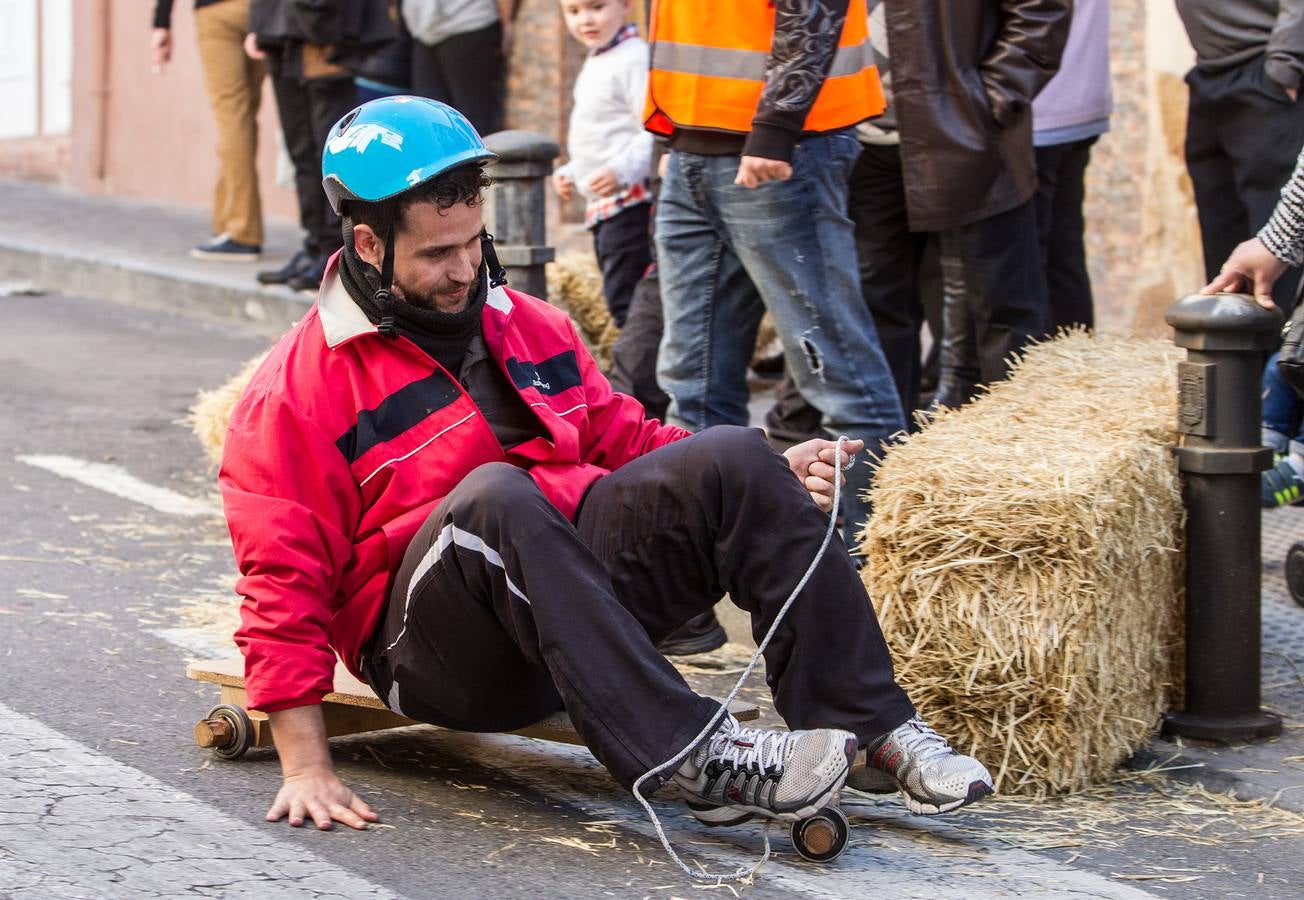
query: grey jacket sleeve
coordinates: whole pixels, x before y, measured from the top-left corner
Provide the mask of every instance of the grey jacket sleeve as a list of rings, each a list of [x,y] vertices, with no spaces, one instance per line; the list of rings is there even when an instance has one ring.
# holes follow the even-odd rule
[[[776,18],[775,33],[766,72],[766,83],[742,154],[789,162],[807,116],[832,66],[845,21],[850,0],[775,0]]]
[[[1259,239],[1275,257],[1293,266],[1304,264],[1304,153],[1302,151],[1293,174],[1282,190],[1281,197],[1268,222],[1258,234]]]
[[[1068,36],[1074,0],[1000,0],[1001,23],[995,42],[980,67],[996,123],[1004,126],[1025,110],[1036,95],[1057,72]]]
[[[1266,49],[1265,74],[1284,89],[1299,89],[1304,75],[1304,0],[1281,0],[1277,19]]]

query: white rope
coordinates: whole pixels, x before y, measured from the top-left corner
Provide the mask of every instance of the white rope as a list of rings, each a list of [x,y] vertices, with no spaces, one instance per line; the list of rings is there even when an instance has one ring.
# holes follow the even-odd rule
[[[698,881],[747,881],[767,862],[771,854],[769,830],[773,820],[766,820],[763,832],[764,851],[760,860],[751,867],[740,867],[730,874],[691,870],[673,848],[654,809],[641,793],[642,784],[658,773],[679,766],[687,756],[695,750],[705,738],[714,732],[744,683],[754,669],[796,598],[822,560],[836,530],[836,520],[841,491],[842,471],[842,446],[847,437],[840,436],[836,443],[833,503],[828,529],[813,560],[782,606],[749,663],[728,695],[722,702],[720,709],[697,735],[675,755],[642,775],[633,785],[633,794],[648,815],[665,850],[684,873]]]

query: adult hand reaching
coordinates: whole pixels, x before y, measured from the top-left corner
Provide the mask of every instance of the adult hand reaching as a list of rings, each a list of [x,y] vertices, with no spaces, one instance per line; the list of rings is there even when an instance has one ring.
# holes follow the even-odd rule
[[[1271,293],[1274,284],[1288,266],[1270,252],[1260,239],[1256,237],[1239,244],[1223,266],[1219,274],[1202,289],[1201,293],[1206,295],[1223,292],[1252,292],[1256,301],[1264,308],[1275,308]]]
[[[835,465],[838,455],[836,442],[823,439],[815,439],[793,446],[783,453],[790,467],[822,511],[828,512],[832,510],[834,489]],[[844,440],[840,463],[844,474],[841,481],[845,484],[845,471],[851,463],[852,457],[864,447],[863,440]]]

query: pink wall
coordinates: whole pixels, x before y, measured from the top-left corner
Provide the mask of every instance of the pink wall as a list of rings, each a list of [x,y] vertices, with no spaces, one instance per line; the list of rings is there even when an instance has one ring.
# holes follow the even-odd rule
[[[176,1],[173,19],[173,61],[162,75],[152,74],[149,49],[151,0],[99,1],[77,9],[74,40],[72,162],[67,183],[81,190],[202,207],[208,206],[217,167],[213,151],[216,137],[195,43],[192,5],[186,0]],[[294,189],[275,186],[277,121],[270,85],[265,82],[259,117],[259,170],[265,215],[295,219]]]

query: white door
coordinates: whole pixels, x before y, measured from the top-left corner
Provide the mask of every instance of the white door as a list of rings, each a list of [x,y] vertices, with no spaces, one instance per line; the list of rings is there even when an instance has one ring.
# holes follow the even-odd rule
[[[38,33],[37,0],[0,0],[0,76],[0,139],[36,136],[38,132],[39,120],[37,59]]]

